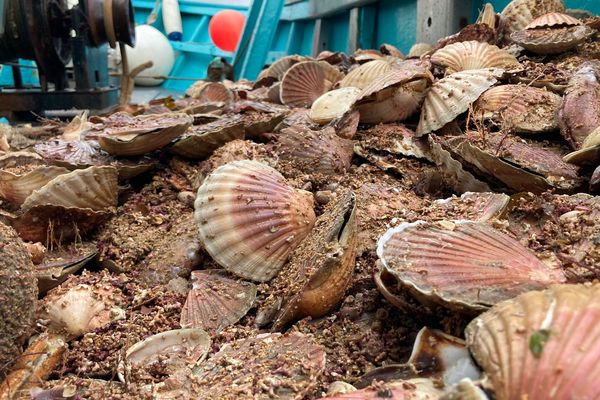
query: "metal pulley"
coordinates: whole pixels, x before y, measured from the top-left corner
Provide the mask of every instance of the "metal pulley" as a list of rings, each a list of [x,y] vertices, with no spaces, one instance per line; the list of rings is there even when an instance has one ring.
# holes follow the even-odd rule
[[[90,37],[93,43],[98,46],[107,42],[114,49],[118,41],[129,45],[133,47],[135,44],[135,27],[133,7],[130,0],[85,0],[85,9],[90,31]]]

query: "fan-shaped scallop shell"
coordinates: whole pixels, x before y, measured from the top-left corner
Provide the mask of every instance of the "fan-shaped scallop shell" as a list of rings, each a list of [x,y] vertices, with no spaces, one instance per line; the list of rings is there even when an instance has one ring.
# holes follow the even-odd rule
[[[23,211],[39,205],[47,205],[67,207],[87,208],[96,211],[112,210],[117,204],[118,185],[117,180],[117,170],[113,167],[88,167],[90,168],[76,170],[59,176],[53,179],[40,189],[33,192],[25,201],[22,206]]]
[[[257,281],[267,281],[277,274],[292,251],[311,230],[316,218],[313,208],[312,193],[292,189],[277,171],[260,162],[244,160],[230,163],[218,168],[207,178],[199,189],[195,205],[195,218],[199,228],[201,240],[209,254],[222,266],[229,271],[245,278]]]
[[[120,380],[125,382],[125,375],[135,369],[140,369],[147,368],[157,362],[166,364],[169,373],[175,373],[178,369],[188,367],[193,367],[204,359],[210,350],[211,340],[209,335],[202,329],[179,329],[167,331],[151,336],[135,344],[128,349],[125,356],[126,362],[119,365],[119,371],[118,375]]]
[[[465,332],[468,346],[473,356],[489,377],[498,400],[521,399],[537,400],[554,399],[600,399],[600,305],[600,284],[590,285],[556,285],[544,291],[532,291],[498,304],[471,322]]]
[[[500,68],[505,69],[519,64],[515,57],[504,50],[485,42],[469,41],[450,44],[435,52],[431,57],[431,62],[435,64],[446,66],[446,74],[467,70],[490,68]]]
[[[407,56],[407,58],[419,58],[427,53],[433,49],[433,46],[427,43],[416,43],[411,47]]]
[[[416,133],[420,136],[439,129],[449,122],[453,121],[457,116],[464,112],[469,108],[470,104],[477,100],[482,93],[497,82],[497,78],[501,76],[503,71],[499,69],[481,69],[463,71],[452,74],[434,83],[428,92],[423,104],[419,123]]]
[[[477,19],[476,24],[485,24],[492,28],[496,30],[498,17],[496,13],[492,4],[490,3],[486,3],[480,13]]]
[[[226,344],[197,369],[199,391],[194,398],[208,399],[239,399],[246,398],[303,399],[313,390],[326,366],[326,354],[324,348],[311,336],[296,332],[286,334],[270,333],[255,335]],[[255,382],[270,382],[273,386],[267,384],[263,386],[255,384]]]
[[[353,141],[341,138],[336,133],[334,128],[328,128],[318,131],[314,131],[307,128],[297,127],[284,128],[280,133],[275,151],[279,156],[280,160],[290,161],[300,170],[306,173],[320,173],[328,175],[334,175],[343,173],[349,169],[353,153]]]
[[[170,150],[174,153],[189,158],[204,158],[208,157],[217,149],[227,143],[239,139],[244,139],[245,135],[244,123],[240,115],[236,117],[221,119],[207,124],[194,126],[190,127],[183,136],[174,143]]]
[[[109,163],[112,161],[111,157],[101,152],[98,142],[91,140],[68,141],[59,139],[39,143],[34,146],[34,150],[46,160],[57,165],[72,169],[75,168],[86,167],[100,163]]]
[[[511,39],[516,43],[526,49],[535,53],[544,55],[549,54],[555,54],[567,51],[573,48],[587,39],[592,36],[595,31],[586,25],[541,29],[525,29],[511,34]]]
[[[333,85],[343,78],[343,73],[333,66],[325,62],[309,61],[305,61],[292,66],[286,73],[281,81],[280,96],[283,103],[290,106],[301,107],[310,107],[314,101],[323,94],[331,89]]]
[[[552,12],[540,16],[536,18],[527,25],[522,29],[530,29],[545,28],[561,26],[571,26],[584,25],[581,21],[567,14],[562,13],[558,12]]]
[[[230,103],[234,101],[234,93],[223,84],[219,82],[210,82],[203,87],[195,97],[199,100],[206,102],[222,102],[226,104]]]
[[[267,77],[271,77],[277,80],[281,81],[287,70],[297,63],[308,60],[307,58],[302,56],[296,55],[289,56],[283,57],[276,61],[272,64],[266,69],[262,71],[259,75],[258,80],[260,80]]]
[[[504,8],[501,14],[506,21],[506,28],[509,34],[524,29],[531,21],[540,16],[552,12],[564,12],[565,8],[562,0],[513,0]]]
[[[206,271],[192,271],[191,277],[192,287],[188,294],[186,302],[181,312],[180,325],[185,328],[199,328],[211,333],[217,333],[226,327],[235,323],[247,313],[253,305],[256,297],[257,290],[254,284],[228,278],[218,270]]]
[[[314,101],[311,107],[309,115],[310,119],[319,124],[325,124],[335,119],[340,117],[350,110],[356,99],[360,93],[360,89],[352,87],[346,87],[327,92]]]
[[[39,189],[58,176],[69,172],[67,168],[52,166],[39,166],[33,170],[24,174],[15,174],[8,171],[0,170],[0,196],[15,205],[20,206],[32,192]]]
[[[561,97],[549,91],[524,85],[504,85],[491,88],[482,94],[480,98],[475,102],[474,107],[478,116],[481,111],[484,118],[488,118],[515,130],[519,132],[532,133],[538,133],[552,131],[558,129],[558,111],[562,103]]]
[[[142,155],[153,151],[163,147],[185,132],[187,128],[191,126],[193,122],[193,117],[183,113],[172,113],[174,114],[146,115],[136,117],[131,122],[121,126],[109,127],[105,129],[103,134],[98,136],[98,140],[102,148],[110,154],[122,156],[129,156]]]
[[[346,192],[335,201],[329,203],[310,234],[292,254],[289,262],[271,284],[271,297],[263,306],[257,318],[257,323],[263,325],[274,315],[273,330],[281,330],[291,322],[309,316],[317,318],[327,314],[342,300],[354,270],[357,245],[357,222],[355,216],[356,202],[354,192]]]
[[[384,58],[368,62],[361,65],[349,72],[339,83],[339,87],[355,87],[361,89],[363,89],[371,83],[375,79],[385,74],[392,69],[393,63],[388,59]]]
[[[515,296],[526,291],[544,288],[554,283],[564,282],[565,278],[560,270],[552,270],[539,260],[531,251],[524,247],[517,241],[483,223],[465,221],[429,223],[420,221],[415,223],[405,223],[386,232],[379,241],[377,251],[378,256],[385,268],[396,277],[418,297],[461,310],[483,310],[498,302]]]

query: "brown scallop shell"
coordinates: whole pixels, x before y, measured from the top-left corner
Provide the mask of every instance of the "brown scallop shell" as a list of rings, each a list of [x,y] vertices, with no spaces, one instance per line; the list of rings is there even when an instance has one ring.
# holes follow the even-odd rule
[[[175,154],[193,159],[209,157],[216,149],[231,141],[245,138],[245,131],[243,121],[241,116],[237,116],[230,118],[224,118],[207,124],[194,126],[190,127],[173,145],[170,149]]]
[[[442,221],[435,223],[419,221],[414,223],[405,223],[386,232],[379,241],[377,253],[385,269],[395,277],[415,296],[425,303],[434,302],[456,310],[470,313],[483,310],[499,302],[527,291],[548,287],[550,284],[564,282],[565,278],[561,270],[552,270],[539,260],[531,251],[524,247],[517,241],[483,223],[464,221]]]
[[[446,66],[446,74],[451,74],[459,71],[490,68],[498,68],[505,69],[519,64],[515,57],[504,50],[484,42],[469,41],[454,43],[444,47],[434,53],[431,57],[431,63]]]
[[[581,21],[567,14],[562,13],[558,12],[552,12],[540,16],[536,18],[527,25],[523,29],[527,30],[528,29],[548,28],[557,27],[573,26],[584,25]]]
[[[426,43],[416,43],[411,47],[407,56],[407,58],[419,58],[421,57],[433,49],[433,45]]]
[[[353,141],[339,137],[336,133],[334,128],[328,128],[318,131],[314,131],[306,128],[298,127],[292,127],[281,130],[275,150],[280,160],[288,161],[301,171],[308,173],[321,173],[327,175],[335,175],[342,174],[348,170],[350,166],[353,153]]]
[[[271,333],[261,334],[229,343],[223,346],[221,350],[200,366],[197,371],[199,386],[192,398],[216,399],[266,398],[289,399],[303,399],[313,390],[326,367],[326,354],[324,348],[318,344],[313,337],[297,332],[292,332],[287,334]]]
[[[288,186],[282,175],[271,167],[255,161],[244,160],[232,162],[218,168],[207,178],[199,189],[195,205],[195,217],[205,249],[219,264],[229,271],[247,279],[264,282],[271,279],[278,273],[293,250],[311,230],[316,218],[313,208],[312,194],[294,189]]]
[[[584,141],[590,133],[600,126],[600,63],[596,62],[586,62],[574,73],[569,82],[559,114],[559,123],[562,136],[568,141],[572,148],[576,150],[581,148]]]
[[[274,315],[273,330],[281,330],[291,322],[309,316],[317,318],[327,314],[341,301],[354,271],[357,243],[357,224],[355,216],[356,202],[354,193],[346,192],[327,205],[321,217],[317,219],[314,229],[292,254],[289,262],[271,284],[271,296],[262,307],[257,318],[257,323],[262,326]]]
[[[275,78],[276,81],[281,81],[287,70],[297,63],[308,60],[308,58],[303,56],[295,55],[292,55],[280,58],[259,74],[257,81],[259,81],[265,78],[270,77]]]
[[[446,124],[452,121],[459,115],[466,111],[472,103],[476,101],[482,93],[497,82],[497,78],[501,76],[503,71],[499,69],[481,69],[463,71],[452,74],[434,83],[431,87],[426,96],[422,107],[420,120],[416,132],[417,136],[421,136],[427,133],[440,129]]]
[[[562,0],[513,0],[505,7],[501,13],[506,22],[506,30],[508,34],[524,29],[528,24],[536,18],[542,15],[553,12],[564,12],[565,8]]]
[[[85,208],[97,211],[113,210],[117,206],[118,185],[116,167],[90,167],[62,174],[48,182],[45,186],[33,192],[25,201],[21,207],[24,212],[36,206],[44,205],[59,206],[70,208]]]
[[[584,25],[576,26],[554,28],[530,29],[525,29],[511,34],[511,39],[516,43],[524,48],[537,54],[558,54],[570,50],[587,39],[594,34],[594,30]]]
[[[600,397],[600,333],[600,284],[590,285],[556,285],[544,291],[532,291],[498,304],[471,322],[465,332],[468,347],[477,362],[488,376],[498,400],[521,399],[537,400],[554,399],[595,399]]]
[[[257,289],[254,284],[228,278],[221,270],[208,270],[206,271],[193,271],[191,275],[192,287],[189,292],[181,313],[180,323],[183,328],[200,328],[212,334],[217,333],[226,327],[234,324],[244,316],[253,305],[256,297]]]
[[[380,47],[380,52],[384,55],[395,57],[400,59],[404,59],[405,58],[403,53],[396,47],[388,43],[383,43]]]
[[[15,174],[8,171],[0,170],[0,196],[15,205],[20,206],[32,192],[41,188],[58,176],[70,172],[65,168],[54,166],[39,166],[33,170],[23,174]]]
[[[232,103],[235,98],[234,93],[223,84],[219,82],[210,82],[203,86],[195,96],[192,96],[200,101],[207,102],[222,102],[226,104]]]
[[[186,129],[192,125],[193,121],[192,117],[183,113],[172,113],[174,114],[145,115],[134,117],[130,120],[112,127],[110,124],[98,138],[101,147],[110,154],[121,156],[129,156],[142,155],[153,151],[163,147],[185,132]]]
[[[498,16],[495,11],[493,5],[490,3],[486,3],[480,13],[476,22],[478,24],[485,24],[493,29],[497,29],[498,20]]]
[[[311,106],[309,115],[310,119],[318,124],[325,124],[330,122],[333,120],[342,116],[349,111],[360,93],[360,89],[352,87],[344,87],[327,92],[315,100]]]
[[[62,246],[45,254],[43,261],[35,267],[39,292],[42,295],[62,283],[72,274],[79,270],[96,256],[98,252],[95,244],[75,244],[71,246]]]
[[[600,160],[600,126],[589,134],[583,142],[580,149],[563,156],[563,160],[572,164],[581,165],[596,166]]]
[[[445,140],[446,147],[480,172],[516,191],[527,191],[538,193],[552,189],[568,192],[576,189],[581,183],[577,167],[563,161],[560,155],[533,142],[529,143],[512,136],[497,134],[486,136],[484,141],[476,143],[467,137],[456,137]]]
[[[502,85],[490,89],[483,93],[473,106],[477,115],[482,114],[483,118],[491,119],[503,126],[518,132],[529,133],[539,133],[553,131],[558,128],[558,111],[562,104],[561,97],[549,91],[523,85]]]
[[[364,89],[367,86],[374,80],[390,71],[393,67],[393,62],[389,59],[385,58],[368,62],[361,65],[349,72],[339,83],[339,87],[355,87],[360,89]]]
[[[296,107],[310,107],[315,100],[333,87],[333,85],[343,78],[343,73],[333,66],[325,62],[311,61],[305,61],[294,65],[287,71],[281,81],[280,96],[283,104]]]

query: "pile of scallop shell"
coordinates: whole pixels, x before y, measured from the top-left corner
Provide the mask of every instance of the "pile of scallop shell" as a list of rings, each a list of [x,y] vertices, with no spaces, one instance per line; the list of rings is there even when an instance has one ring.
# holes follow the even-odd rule
[[[161,98],[146,104],[131,104],[102,116],[79,115],[69,123],[45,120],[40,127],[7,127],[0,129],[0,315],[0,399],[164,399],[187,398],[224,399],[600,399],[600,199],[600,105],[600,19],[580,10],[566,10],[562,0],[513,0],[500,14],[487,4],[476,23],[436,43],[415,45],[407,56],[389,44],[349,55],[325,51],[316,57],[286,56],[264,69],[256,81],[196,82],[181,99]]]

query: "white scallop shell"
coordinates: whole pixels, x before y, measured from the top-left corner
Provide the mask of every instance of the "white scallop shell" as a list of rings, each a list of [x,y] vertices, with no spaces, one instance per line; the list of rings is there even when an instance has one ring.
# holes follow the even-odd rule
[[[446,74],[467,70],[490,68],[498,68],[505,69],[515,66],[519,64],[515,57],[504,50],[485,42],[471,41],[459,42],[448,45],[437,51],[431,57],[431,62],[446,67]]]

